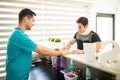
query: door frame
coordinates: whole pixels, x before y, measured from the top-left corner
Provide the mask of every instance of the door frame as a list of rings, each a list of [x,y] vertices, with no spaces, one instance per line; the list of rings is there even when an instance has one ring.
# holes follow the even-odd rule
[[[113,29],[112,40],[115,40],[115,15],[114,14],[102,13],[97,13],[96,18],[96,33],[97,31],[97,17],[110,17],[111,18],[112,16],[113,22]]]

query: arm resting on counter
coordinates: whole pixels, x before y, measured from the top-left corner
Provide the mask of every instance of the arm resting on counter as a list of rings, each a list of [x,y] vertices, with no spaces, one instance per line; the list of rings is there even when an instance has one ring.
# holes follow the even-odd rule
[[[96,52],[99,52],[101,48],[101,42],[96,42]]]
[[[62,55],[71,54],[70,52],[66,50],[60,51],[56,51],[52,49],[39,45],[38,45],[36,49],[34,49],[34,52],[36,52],[43,55],[50,56],[58,56]]]
[[[67,45],[62,49],[64,50],[68,50],[76,41],[77,40],[73,38],[73,39],[69,41]]]

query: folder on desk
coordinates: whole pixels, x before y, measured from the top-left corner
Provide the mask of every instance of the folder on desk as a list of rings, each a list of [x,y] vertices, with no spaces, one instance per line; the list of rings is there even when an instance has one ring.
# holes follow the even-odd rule
[[[96,50],[96,43],[83,43],[83,46],[84,52],[86,56],[86,60],[89,61],[94,61],[95,60]]]

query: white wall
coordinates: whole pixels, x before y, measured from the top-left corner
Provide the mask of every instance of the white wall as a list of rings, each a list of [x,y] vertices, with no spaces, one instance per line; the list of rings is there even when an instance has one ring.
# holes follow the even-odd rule
[[[120,13],[117,13],[115,16],[115,42],[116,40],[119,44],[120,42],[120,35],[119,37],[120,33]]]
[[[120,7],[119,3],[120,5],[120,0],[72,0],[74,1],[78,1],[87,2],[92,4],[91,12],[91,16],[92,16],[90,21],[92,30],[95,30],[96,28],[96,13],[109,13],[107,14],[111,13],[109,14],[115,14],[115,42],[116,40],[119,44],[120,42],[120,35],[119,37],[120,33]]]
[[[116,9],[117,5],[115,4],[117,4],[117,0],[94,0],[94,4],[96,12],[105,13],[113,13],[111,14],[116,13]]]
[[[116,13],[117,1],[120,1],[118,0],[72,0],[74,1],[87,2],[92,4],[91,11],[91,16],[92,16],[90,21],[92,22],[90,22],[92,30],[97,30],[95,29],[96,27],[96,13],[106,13],[115,14]]]
[[[94,8],[94,15],[93,16],[94,16],[94,19],[95,19],[94,22],[96,27],[96,15],[97,13],[108,13],[108,14],[115,14],[116,13],[116,7],[118,6],[116,5],[117,4],[117,0],[92,0],[93,8]],[[95,27],[95,28],[97,28]]]
[[[116,23],[115,21],[116,26],[114,27],[116,27],[115,32],[116,30],[115,35],[116,36],[115,39],[120,45],[120,35],[119,37],[120,33],[120,7],[119,3],[120,5],[120,0],[117,0],[117,11],[115,17],[115,19]]]
[[[115,15],[115,41],[119,43],[120,45],[120,35],[119,37],[120,33],[120,7],[119,3],[120,5],[120,0],[94,0],[94,2],[95,12],[104,13],[116,14]],[[108,4],[108,2],[109,2],[109,3]]]
[[[120,0],[117,0],[117,13],[120,13]]]
[[[94,2],[95,12],[104,13],[116,14],[115,15],[115,41],[119,43],[120,45],[120,35],[119,37],[120,33],[120,0],[94,0],[93,4]],[[108,4],[108,2],[109,2],[109,3]]]
[[[71,0],[74,1],[87,2],[92,3],[94,7],[96,12],[105,13],[115,13],[116,11],[117,4],[119,0]],[[120,7],[120,6],[119,5],[119,7]]]

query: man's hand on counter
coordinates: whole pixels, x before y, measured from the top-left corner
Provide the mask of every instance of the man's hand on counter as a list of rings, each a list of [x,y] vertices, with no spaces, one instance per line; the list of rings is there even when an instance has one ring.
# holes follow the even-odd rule
[[[60,51],[60,49],[58,48],[54,48],[55,51]]]
[[[71,51],[73,52],[71,53],[76,54],[76,53],[79,54],[84,54],[84,51],[79,49],[75,49]]]
[[[55,51],[61,51],[62,54],[60,55],[65,55],[72,54],[72,52],[68,50],[61,50],[58,48],[54,48]]]
[[[72,54],[84,54],[84,51],[79,49],[75,49],[73,50],[69,50]],[[68,49],[63,48],[63,50],[68,50]]]
[[[62,55],[65,55],[72,54],[69,50],[62,50]]]

